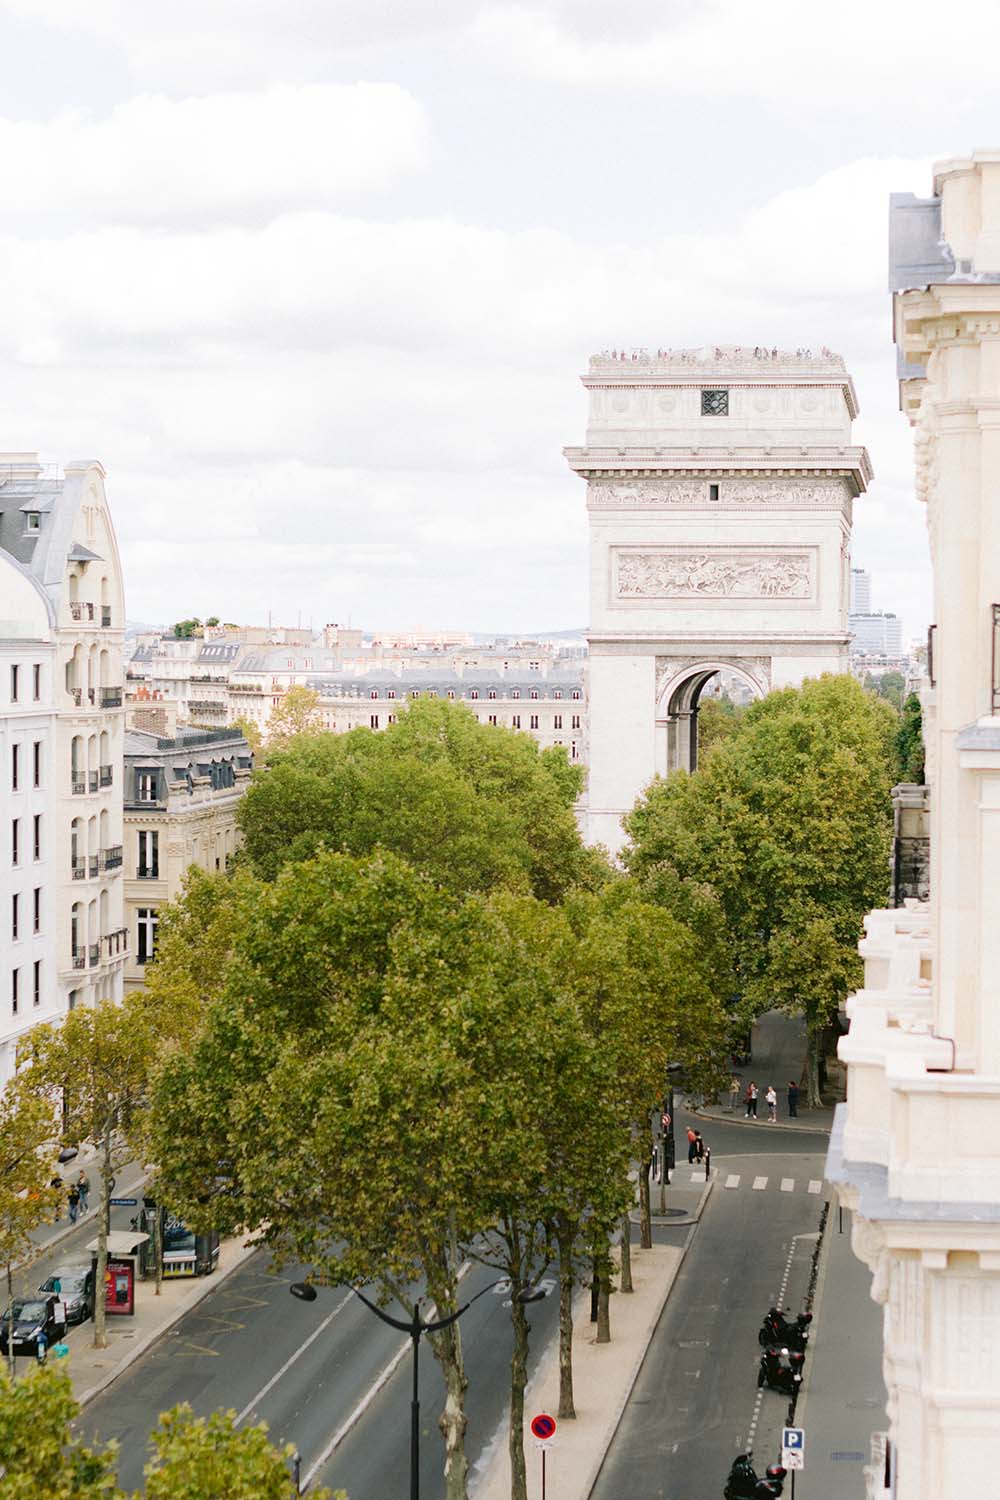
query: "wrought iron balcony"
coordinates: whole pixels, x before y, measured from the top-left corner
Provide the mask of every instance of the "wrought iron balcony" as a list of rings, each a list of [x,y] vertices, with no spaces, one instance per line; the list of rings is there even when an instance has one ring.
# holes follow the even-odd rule
[[[85,858],[73,858],[71,861],[71,871],[73,880],[86,879],[86,862]]]
[[[74,779],[72,783],[72,793],[75,795],[85,794],[87,790],[86,780],[80,780]]]
[[[92,967],[97,965],[100,961],[100,942],[90,945],[89,952],[89,965]]]
[[[100,871],[100,861],[98,853],[90,856],[89,855],[88,868],[90,878],[96,878]]]
[[[93,771],[89,773],[89,788],[90,792],[97,792],[99,785],[99,775],[97,771]]]
[[[128,952],[128,928],[122,928],[113,931],[105,936],[104,940],[107,945],[109,958],[120,956]]]
[[[93,688],[71,687],[67,689],[77,707],[82,707],[86,704],[94,705],[96,701],[96,690]]]
[[[102,687],[100,691],[100,707],[105,708],[121,707],[122,702],[122,689],[119,685],[118,687]]]
[[[105,605],[101,607],[101,623],[102,627],[110,627],[112,623],[112,614],[110,606]]]
[[[71,950],[72,967],[75,969],[83,969],[86,965],[86,950],[83,946]]]
[[[112,785],[113,779],[113,768],[111,764],[101,766],[99,770],[99,779],[101,787],[108,787]]]
[[[86,621],[93,621],[95,617],[95,608],[92,603],[84,602],[70,602],[70,611],[72,619],[79,622]]]
[[[121,867],[123,860],[123,846],[111,846],[102,852],[103,867],[107,870]]]

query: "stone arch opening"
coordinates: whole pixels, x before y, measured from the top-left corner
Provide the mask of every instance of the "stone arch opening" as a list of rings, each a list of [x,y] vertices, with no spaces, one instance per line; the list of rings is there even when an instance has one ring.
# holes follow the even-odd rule
[[[687,664],[666,675],[659,697],[657,723],[662,732],[661,772],[668,773],[677,769],[695,770],[698,762],[698,712],[702,696],[711,681],[717,677],[740,686],[741,696],[759,700],[767,690],[767,684],[747,667],[736,662],[716,660]]]

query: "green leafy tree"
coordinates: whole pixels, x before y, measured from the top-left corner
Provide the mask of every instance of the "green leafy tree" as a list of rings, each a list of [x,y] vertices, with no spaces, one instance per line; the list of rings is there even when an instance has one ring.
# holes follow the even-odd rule
[[[78,1410],[67,1370],[52,1367],[36,1367],[18,1381],[0,1373],[0,1500],[107,1500],[127,1500],[115,1481],[117,1447],[113,1442],[100,1451],[89,1447],[71,1432]]]
[[[189,639],[203,635],[202,621],[195,616],[175,623],[172,628],[174,637],[178,639]]]
[[[248,743],[255,758],[261,750],[263,742],[263,735],[259,726],[252,720],[245,716],[239,716],[233,722],[232,727],[239,729]]]
[[[71,1011],[59,1025],[36,1025],[24,1039],[18,1053],[22,1087],[50,1105],[62,1108],[65,1134],[70,1141],[91,1141],[99,1151],[100,1201],[98,1216],[94,1347],[103,1348],[107,1345],[105,1301],[101,1294],[107,1270],[107,1230],[109,1202],[114,1171],[130,1157],[127,1135],[144,1100],[158,1038],[150,1022],[147,1003],[139,992],[120,1005],[110,1000]]]
[[[287,1500],[291,1492],[290,1469],[295,1445],[275,1446],[268,1440],[266,1424],[237,1429],[235,1411],[217,1411],[206,1417],[196,1417],[186,1402],[161,1415],[158,1428],[150,1436],[155,1455],[145,1468],[145,1500],[245,1500]],[[342,1490],[335,1495],[326,1487],[309,1492],[320,1500],[347,1500]]]
[[[265,737],[269,756],[274,752],[288,747],[298,736],[318,733],[322,730],[321,699],[318,692],[303,685],[292,684],[273,708],[267,722]]]
[[[219,617],[213,615],[207,618],[204,623],[208,627],[215,627],[220,624]]]
[[[866,673],[864,680],[864,689],[880,697],[898,711],[902,706],[906,680],[900,671],[892,670],[878,674]]]
[[[697,728],[699,757],[703,757],[717,744],[731,736],[736,730],[744,710],[736,705],[726,694],[719,697],[703,697],[698,706]]]
[[[13,1295],[12,1266],[30,1250],[32,1232],[41,1224],[52,1221],[58,1211],[61,1192],[50,1185],[56,1168],[58,1141],[56,1114],[49,1101],[26,1092],[15,1078],[0,1095],[0,1262],[6,1269],[8,1316]],[[14,1365],[13,1340],[9,1344],[9,1360],[12,1373]]]
[[[256,872],[271,880],[284,863],[310,856],[321,845],[361,856],[383,846],[400,854],[456,895],[503,886],[529,891],[545,900],[556,900],[574,883],[596,884],[606,877],[606,860],[583,846],[571,808],[581,781],[559,750],[541,753],[532,737],[479,724],[468,708],[439,701],[420,700],[400,714],[398,722],[379,734],[362,728],[345,735],[304,735],[270,758],[269,770],[255,777],[239,809],[246,853]]]
[[[922,729],[922,711],[919,697],[915,694],[910,694],[903,703],[895,741],[896,763],[896,780],[900,782],[923,784],[925,776],[924,761],[924,747]]]
[[[775,1005],[794,1014],[805,1013],[808,1025],[808,1098],[817,1104],[821,1033],[861,971],[855,949],[864,913],[883,898],[891,825],[890,787],[893,779],[895,714],[847,676],[827,675],[772,694],[748,709],[737,733],[717,748],[700,770],[654,783],[625,822],[632,842],[625,860],[640,882],[653,878],[658,867],[671,867],[678,881],[700,883],[712,888],[723,912],[740,1002],[755,1015]],[[808,995],[801,991],[808,961],[825,955],[824,966],[811,974]]]

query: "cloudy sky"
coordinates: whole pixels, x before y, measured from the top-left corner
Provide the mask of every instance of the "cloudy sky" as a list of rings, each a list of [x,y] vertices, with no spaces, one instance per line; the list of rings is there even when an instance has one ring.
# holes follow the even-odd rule
[[[932,159],[999,143],[1000,5],[966,0],[955,39],[926,0],[841,0],[835,8],[786,0],[525,0],[53,0],[0,0],[0,193],[0,415],[0,450],[39,449],[46,458],[100,457],[107,466],[132,618],[156,623],[191,613],[251,621],[345,621],[392,628],[563,629],[587,621],[583,485],[564,468],[561,446],[583,439],[584,399],[577,377],[591,351],[610,345],[829,344],[845,353],[863,408],[855,434],[872,452],[877,482],[856,511],[854,561],[875,574],[875,604],[897,609],[914,636],[930,617],[925,528],[911,493],[910,434],[898,412],[886,277],[887,193],[929,190]]]

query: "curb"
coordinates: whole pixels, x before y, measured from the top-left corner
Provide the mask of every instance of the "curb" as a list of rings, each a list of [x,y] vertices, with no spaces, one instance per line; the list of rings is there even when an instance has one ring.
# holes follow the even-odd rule
[[[703,1107],[697,1110],[689,1110],[691,1114],[704,1119],[710,1119],[719,1123],[749,1127],[762,1126],[768,1122],[764,1120],[748,1120],[742,1113],[707,1109]],[[807,1133],[829,1135],[833,1123],[825,1124],[796,1123],[784,1121],[776,1121],[777,1130],[795,1133]]]
[[[652,1224],[661,1227],[679,1228],[695,1225],[699,1221],[707,1201],[715,1186],[719,1173],[718,1167],[703,1185],[698,1202],[691,1214],[681,1218],[673,1218],[668,1215],[664,1216],[653,1210],[650,1215]],[[641,1211],[636,1209],[630,1212],[630,1222],[641,1223]]]
[[[673,1273],[665,1287],[647,1337],[637,1355],[629,1374],[602,1452],[586,1477],[585,1487],[580,1490],[580,1500],[589,1500],[599,1477],[608,1453],[614,1441],[636,1382],[676,1281],[683,1266],[697,1227],[697,1218],[692,1221]],[[698,1216],[714,1185],[715,1178],[712,1178],[707,1191],[703,1193],[702,1202],[697,1210]]]
[[[818,1311],[824,1297],[829,1262],[832,1252],[832,1236],[834,1232],[831,1227],[832,1214],[828,1211],[823,1238],[818,1255],[815,1286],[813,1290],[810,1309],[818,1326]],[[813,1366],[810,1359],[808,1375],[801,1387],[796,1403],[796,1413],[799,1425],[805,1427],[805,1413],[808,1408],[810,1385],[808,1377]],[[832,1209],[834,1201],[834,1194],[828,1200],[828,1208]]]
[[[101,1394],[162,1337],[170,1331],[181,1318],[247,1262],[261,1247],[255,1244],[249,1245],[240,1245],[231,1264],[220,1268],[211,1275],[196,1279],[196,1287],[191,1297],[176,1308],[171,1316],[130,1347],[124,1357],[92,1386],[75,1397],[80,1409]]]

